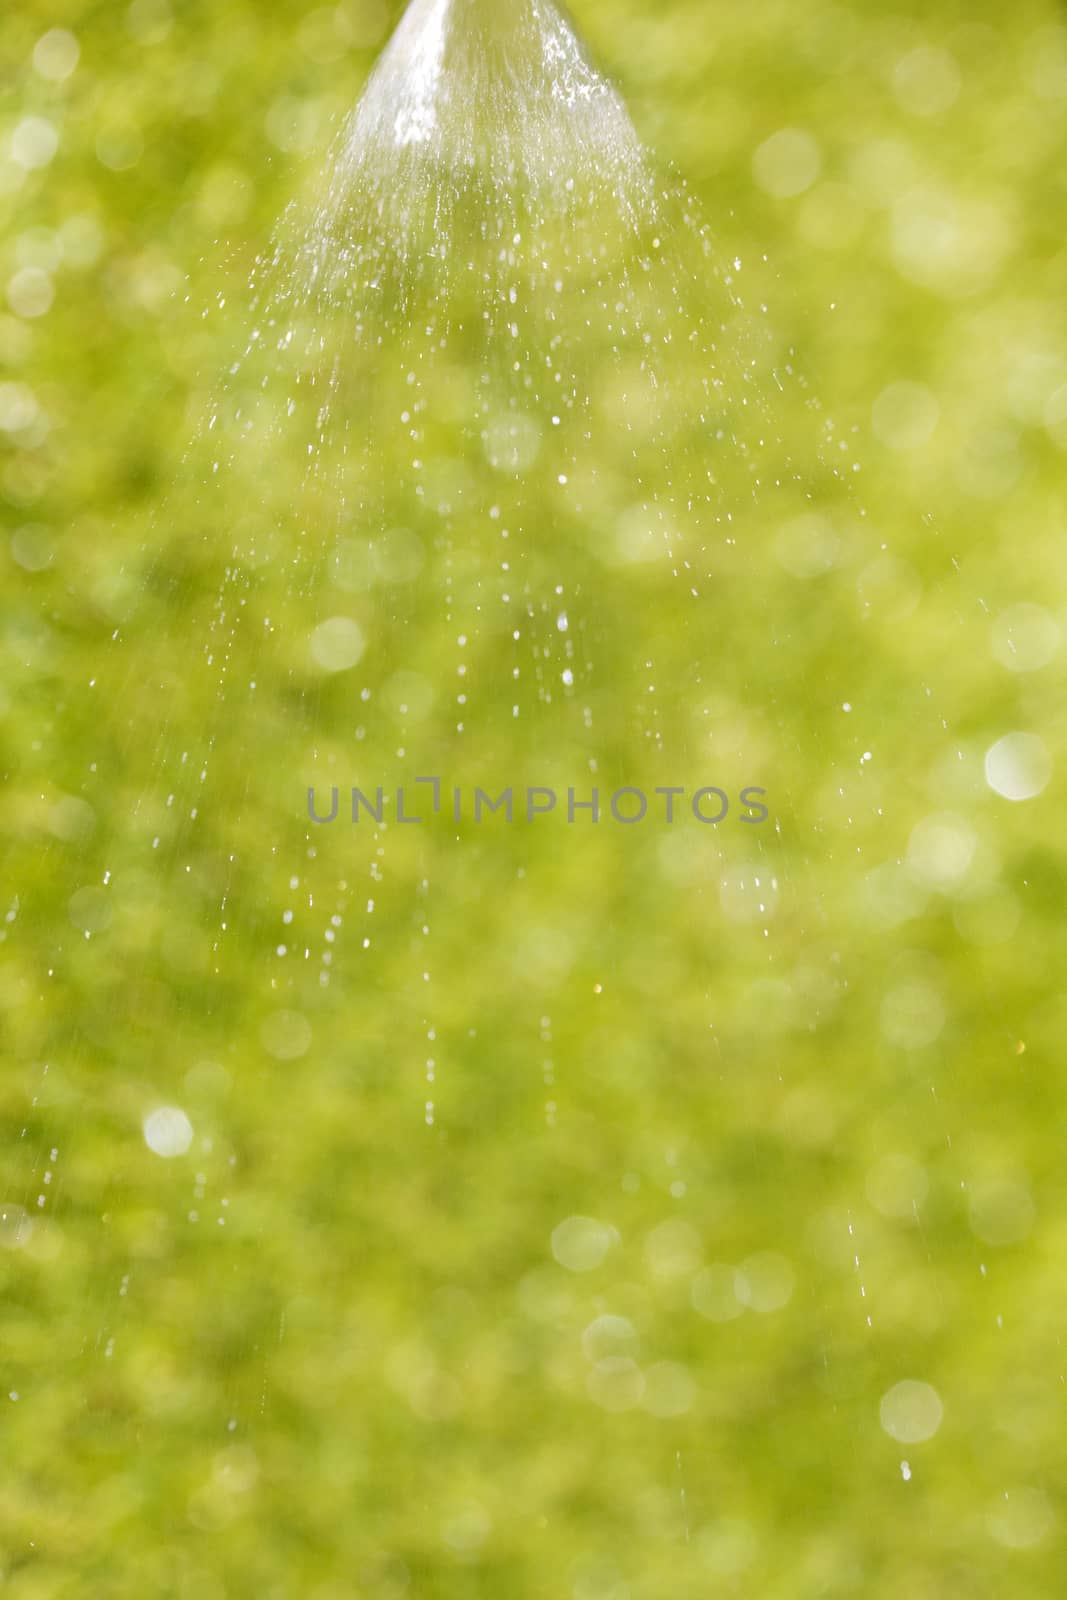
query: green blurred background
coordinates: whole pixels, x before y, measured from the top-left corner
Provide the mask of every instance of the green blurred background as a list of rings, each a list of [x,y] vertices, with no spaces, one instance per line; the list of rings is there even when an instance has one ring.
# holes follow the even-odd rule
[[[415,501],[401,436],[370,433],[382,525],[348,528],[336,506],[340,466],[309,485],[296,442],[251,453],[208,500],[211,454],[198,432],[254,314],[246,284],[289,201],[307,194],[401,7],[394,4],[23,4],[0,20],[0,507],[3,523],[0,1283],[0,1587],[18,1596],[665,1600],[669,1596],[1056,1596],[1063,1591],[1065,1210],[1062,1187],[1064,784],[1065,135],[1067,26],[1055,5],[692,4],[581,0],[575,19],[659,160],[683,175],[752,305],[768,295],[769,366],[792,365],[807,388],[756,380],[781,448],[815,485],[738,504],[736,544],[697,539],[698,583],[634,552],[626,444],[583,487],[581,508],[526,485],[514,616],[500,600],[488,537]],[[471,782],[589,784],[603,783],[765,785],[775,821],[764,829],[394,828],[307,833],[305,785],[394,784],[424,770]],[[438,497],[509,495],[447,408],[427,443]],[[355,620],[368,646],[352,672],[318,671],[314,629],[335,614]],[[662,498],[693,476],[701,445],[682,419],[671,459],[646,470]],[[1034,796],[1014,804],[987,781],[986,751],[1021,732],[1008,777]],[[367,393],[391,415],[406,375],[383,364]],[[578,646],[575,692],[545,691],[566,666],[560,609]],[[863,468],[850,495],[827,467],[839,438]],[[299,542],[317,517],[322,547],[295,580]],[[471,690],[456,732],[458,668]]]

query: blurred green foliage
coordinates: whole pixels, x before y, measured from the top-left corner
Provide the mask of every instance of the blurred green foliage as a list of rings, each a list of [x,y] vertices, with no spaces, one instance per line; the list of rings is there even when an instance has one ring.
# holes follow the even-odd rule
[[[751,305],[770,303],[762,392],[783,450],[816,487],[749,502],[736,461],[716,466],[738,535],[702,544],[699,600],[669,563],[612,558],[627,540],[629,439],[611,436],[615,374],[593,396],[609,442],[580,508],[547,487],[505,606],[493,541],[436,502],[499,493],[460,427],[469,373],[443,370],[425,448],[436,495],[416,506],[402,436],[370,433],[380,515],[371,536],[338,509],[340,473],[306,476],[295,446],[259,438],[213,496],[203,422],[250,327],[249,279],[289,201],[306,195],[400,8],[386,3],[20,4],[0,20],[0,500],[3,575],[0,1274],[0,1587],[25,1600],[84,1595],[325,1600],[666,1600],[677,1595],[1056,1597],[1064,1542],[1062,1105],[1065,705],[1063,696],[1067,26],[1053,4],[708,4],[581,0],[576,19],[658,157],[685,178]],[[307,834],[305,785],[401,782],[420,770],[485,784],[764,783],[775,830],[435,827]],[[1039,737],[1054,770],[1041,794],[1014,806],[986,782],[985,752],[1016,730]],[[579,697],[513,687],[515,628],[530,626],[522,667],[559,679],[556,586],[583,654]],[[369,645],[355,673],[317,673],[307,641],[322,616],[353,615]],[[369,378],[352,361],[350,408],[372,418],[397,415],[407,375],[384,359]],[[182,1107],[196,1135],[186,1155],[162,1161],[142,1130],[158,1106]],[[862,467],[851,499],[828,468],[840,439]],[[689,413],[671,424],[690,473],[700,431]],[[467,735],[455,728],[457,662],[470,680]],[[764,372],[788,362],[805,382],[778,393]],[[646,469],[665,500],[675,482],[669,458]],[[213,771],[192,830],[200,755]]]

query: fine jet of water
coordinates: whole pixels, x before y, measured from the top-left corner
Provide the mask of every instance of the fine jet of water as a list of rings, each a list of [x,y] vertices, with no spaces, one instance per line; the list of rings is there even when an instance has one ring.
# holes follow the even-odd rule
[[[308,289],[326,282],[337,293],[339,269],[349,283],[354,269],[389,264],[404,277],[417,276],[419,262],[444,261],[473,234],[510,241],[515,231],[549,217],[566,222],[593,205],[610,205],[614,224],[633,228],[655,211],[648,164],[621,97],[590,61],[569,23],[551,0],[412,0],[338,142],[325,191],[302,250],[301,275]]]
[[[600,158],[614,144],[629,154],[637,141],[617,93],[593,67],[571,27],[551,0],[413,0],[374,72],[351,129],[352,144],[430,147],[441,161],[467,162],[488,153],[496,171],[553,178],[587,145]],[[550,101],[572,113],[565,124],[546,115]]]

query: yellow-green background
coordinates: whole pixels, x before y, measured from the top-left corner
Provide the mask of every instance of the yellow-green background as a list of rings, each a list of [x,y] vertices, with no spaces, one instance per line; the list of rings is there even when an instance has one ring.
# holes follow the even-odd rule
[[[563,581],[585,637],[602,764],[620,782],[763,782],[774,799],[775,835],[503,830],[386,837],[380,884],[362,833],[305,838],[305,782],[390,781],[416,746],[421,766],[503,781],[589,782],[582,718],[554,705],[511,727],[507,629],[478,636],[473,750],[450,735],[457,629],[444,620],[435,561],[402,594],[364,592],[365,663],[324,687],[306,661],[314,615],[281,567],[257,573],[257,607],[278,621],[268,646],[236,643],[235,679],[254,662],[260,699],[217,718],[206,622],[225,570],[259,516],[239,476],[196,525],[169,487],[250,314],[243,286],[287,202],[309,186],[399,7],[136,3],[132,6],[16,4],[0,21],[0,286],[34,266],[52,278],[55,304],[39,317],[0,307],[0,381],[32,391],[32,421],[0,436],[3,586],[0,1207],[0,1587],[16,1596],[665,1600],[676,1595],[1053,1597],[1061,1592],[1064,1496],[1063,907],[1063,656],[1023,675],[997,659],[995,620],[1010,605],[1039,604],[1066,627],[1062,450],[1067,446],[1063,241],[1067,32],[1056,6],[580,3],[576,19],[658,157],[688,179],[726,259],[769,260],[772,334],[811,386],[765,397],[794,460],[815,459],[814,394],[863,463],[854,512],[828,500],[845,552],[827,575],[802,581],[781,566],[774,505],[744,517],[736,556],[711,555],[699,603],[664,564],[598,566],[613,514],[608,496],[582,542],[549,495],[529,569],[540,606]],[[693,1307],[700,1272],[769,1252],[788,1260],[796,1285],[786,1307],[715,1324]],[[1043,796],[1013,807],[984,783],[983,752],[1011,730],[1037,733],[1057,765]],[[215,785],[190,839],[170,837],[159,771],[212,728]],[[419,744],[355,705],[412,667],[441,693]],[[592,1324],[605,1314],[628,1318],[645,1401],[608,1410]],[[777,199],[758,183],[760,146],[787,127],[817,141],[820,174],[800,195]],[[974,863],[939,891],[916,869],[915,827],[945,812],[974,834]],[[911,1378],[938,1390],[945,1419],[929,1443],[899,1445],[880,1426],[881,1397]],[[923,385],[939,409],[926,442],[894,449],[878,399],[899,382]],[[553,1231],[569,1216],[600,1218],[618,1237],[596,1271],[572,1273],[553,1255]],[[145,1146],[141,1119],[160,1103],[184,1107],[197,1133],[188,1155],[165,1163]],[[949,52],[960,92],[932,115],[909,89],[917,49]],[[15,127],[34,114],[60,131],[54,160],[27,174],[9,154]],[[57,25],[76,33],[81,61],[61,85],[33,70],[34,43]],[[294,875],[314,986],[274,963]],[[779,880],[769,919],[748,920],[731,886],[752,862]],[[264,1046],[278,1008],[310,1016],[313,1047],[289,1061]],[[904,991],[943,1019],[910,1048],[893,1025]],[[332,986],[316,988],[325,928],[345,901]],[[435,1122],[425,1124],[427,1021],[435,1030]],[[284,505],[295,464],[282,452],[265,501]],[[655,1416],[664,1363],[686,1409]],[[382,460],[402,502],[406,462]],[[376,898],[367,958],[359,914]],[[197,315],[224,294],[232,315]],[[298,530],[273,524],[276,553]]]

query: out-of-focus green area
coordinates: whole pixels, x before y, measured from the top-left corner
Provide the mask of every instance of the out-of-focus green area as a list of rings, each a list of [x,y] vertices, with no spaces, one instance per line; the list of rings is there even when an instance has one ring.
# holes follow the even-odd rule
[[[593,408],[619,437],[568,500],[549,479],[502,577],[496,535],[461,509],[513,493],[492,454],[462,440],[469,373],[444,374],[416,468],[402,434],[370,430],[376,524],[336,458],[319,478],[280,439],[219,479],[204,421],[255,319],[248,281],[287,204],[306,193],[401,8],[392,4],[22,4],[0,19],[0,495],[2,587],[0,985],[0,1589],[22,1599],[173,1595],[185,1600],[667,1600],[679,1595],[1050,1598],[1062,1593],[1067,1209],[1062,1194],[1066,548],[1064,535],[1067,27],[1057,6],[580,2],[574,18],[658,157],[685,178],[782,365],[803,381],[760,388],[774,437],[813,487],[732,502],[743,473],[707,449],[734,522],[686,541],[699,419],[676,418],[678,462],[635,454],[622,376],[606,368]],[[425,771],[467,783],[764,785],[774,814],[766,830],[557,825],[310,830],[305,786],[397,784]],[[362,392],[358,352],[336,349],[348,403],[399,415],[408,373],[384,371]],[[679,558],[648,560],[636,482],[677,525]],[[841,441],[860,468],[850,500],[829,470]],[[694,347],[676,342],[675,389],[696,380]]]

